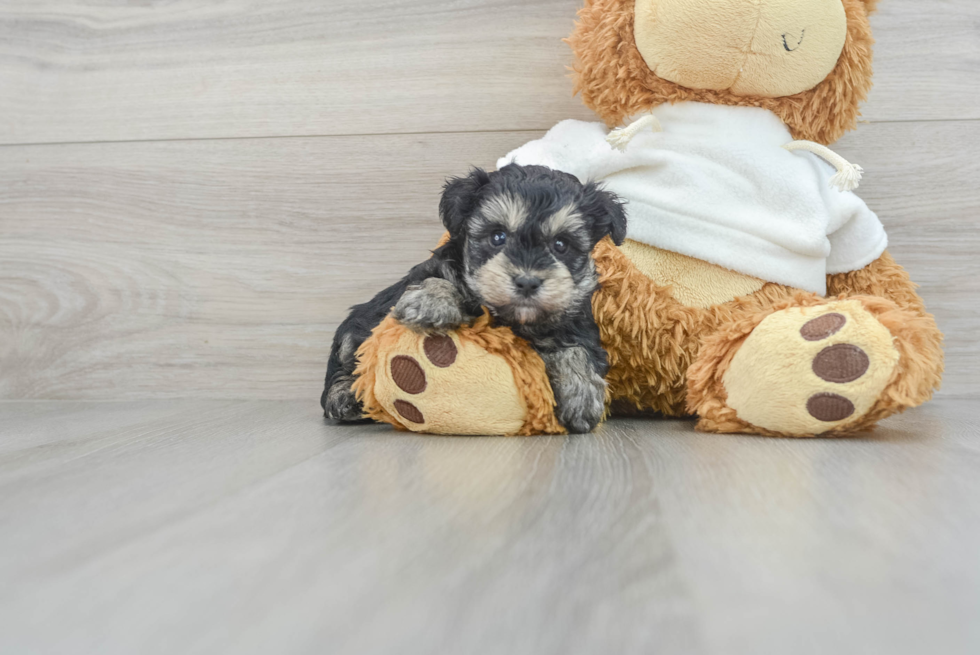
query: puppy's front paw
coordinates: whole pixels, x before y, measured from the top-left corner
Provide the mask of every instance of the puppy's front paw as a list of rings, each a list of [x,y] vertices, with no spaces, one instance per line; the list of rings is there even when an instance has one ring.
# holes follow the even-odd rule
[[[605,409],[605,385],[599,387],[592,381],[586,381],[581,385],[577,385],[573,388],[565,388],[555,392],[564,398],[558,402],[556,413],[559,422],[572,434],[584,434],[592,432],[599,424],[603,417]]]
[[[363,420],[363,409],[351,387],[354,378],[344,377],[335,382],[327,392],[324,402],[325,418],[346,423],[359,422]]]
[[[461,306],[462,300],[455,286],[449,281],[437,278],[431,278],[424,281],[421,285],[410,287],[402,296],[396,305],[393,314],[394,318],[404,325],[418,332],[437,331],[447,331],[457,328],[465,322],[465,317]]]
[[[584,349],[573,348],[544,356],[557,405],[556,415],[560,423],[572,434],[585,434],[593,431],[601,421],[605,413],[606,385],[604,379],[595,372]]]

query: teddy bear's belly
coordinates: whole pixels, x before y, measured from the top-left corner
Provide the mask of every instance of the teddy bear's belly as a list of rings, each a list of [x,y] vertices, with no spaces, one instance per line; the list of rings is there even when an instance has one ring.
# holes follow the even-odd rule
[[[628,239],[620,249],[638,270],[659,286],[669,286],[675,300],[688,307],[707,308],[729,302],[738,297],[748,295],[759,290],[765,285],[764,281],[691,257],[664,250]]]

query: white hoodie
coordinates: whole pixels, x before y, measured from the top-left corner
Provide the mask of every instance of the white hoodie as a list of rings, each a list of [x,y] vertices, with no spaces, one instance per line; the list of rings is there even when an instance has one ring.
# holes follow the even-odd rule
[[[628,202],[629,238],[662,249],[695,257],[747,275],[825,295],[827,274],[860,270],[878,258],[887,247],[887,235],[878,217],[853,193],[840,191],[830,183],[836,169],[810,152],[789,152],[781,147],[793,141],[789,130],[774,113],[760,108],[732,107],[693,103],[660,106],[652,112],[663,126],[663,132],[644,131],[636,135],[623,153],[606,142],[608,131],[603,124],[569,120],[558,124],[544,138],[526,144],[498,162],[498,167],[514,162],[524,165],[541,165],[570,173],[584,181],[596,180]]]

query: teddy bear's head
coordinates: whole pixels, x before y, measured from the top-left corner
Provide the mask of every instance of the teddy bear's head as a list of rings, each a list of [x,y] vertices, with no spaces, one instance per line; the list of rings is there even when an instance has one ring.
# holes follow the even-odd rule
[[[569,42],[576,55],[576,88],[585,103],[612,126],[667,102],[696,101],[717,104],[761,107],[773,111],[788,125],[795,137],[829,144],[854,127],[872,82],[872,37],[868,16],[878,0],[587,0]]]

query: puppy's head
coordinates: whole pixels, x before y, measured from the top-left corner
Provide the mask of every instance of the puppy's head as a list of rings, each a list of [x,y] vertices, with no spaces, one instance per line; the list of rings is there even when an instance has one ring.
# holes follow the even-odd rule
[[[510,165],[493,174],[476,169],[467,177],[449,180],[440,207],[444,224],[463,251],[467,285],[496,316],[507,322],[525,324],[544,322],[562,315],[590,298],[598,283],[591,253],[597,242],[610,235],[618,246],[626,237],[626,218],[621,201],[595,183],[581,184],[574,176],[542,167]]]

